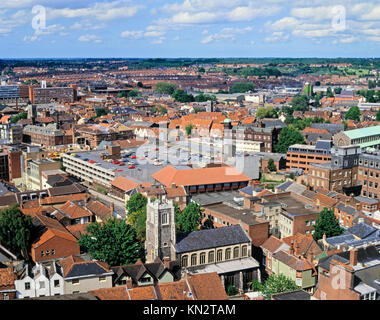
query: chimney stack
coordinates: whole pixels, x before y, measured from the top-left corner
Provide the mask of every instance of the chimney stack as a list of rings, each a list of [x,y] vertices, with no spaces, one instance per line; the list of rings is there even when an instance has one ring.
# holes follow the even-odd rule
[[[115,210],[114,205],[114,204],[115,203],[111,202],[110,210],[111,212],[112,217],[113,215]]]
[[[350,251],[350,265],[355,266],[357,265],[358,261],[358,250],[356,249],[354,249]]]

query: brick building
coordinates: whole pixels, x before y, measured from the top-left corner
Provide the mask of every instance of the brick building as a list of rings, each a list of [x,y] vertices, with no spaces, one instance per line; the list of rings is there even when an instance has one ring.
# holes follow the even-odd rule
[[[319,140],[315,146],[309,145],[301,145],[299,144],[291,145],[288,149],[286,160],[287,164],[287,168],[291,169],[295,168],[298,169],[302,169],[305,173],[309,173],[310,164],[329,163],[331,159],[331,155],[330,151],[333,143],[329,141]]]
[[[55,146],[60,145],[71,144],[73,143],[73,139],[72,135],[65,132],[57,128],[56,124],[51,124],[44,127],[33,125],[29,125],[24,128],[23,133],[23,142],[28,143],[35,145],[39,145],[47,147]]]

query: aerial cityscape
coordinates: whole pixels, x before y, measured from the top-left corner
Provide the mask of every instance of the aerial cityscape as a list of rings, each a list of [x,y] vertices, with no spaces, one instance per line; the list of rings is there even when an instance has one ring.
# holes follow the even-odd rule
[[[380,300],[380,56],[380,4],[376,1],[295,1],[267,0],[77,1],[17,0],[0,3],[0,300],[99,300],[150,301],[140,312],[144,315],[180,316],[181,307],[156,307],[153,300],[202,301],[207,304],[186,309],[188,314],[234,315],[240,303],[257,305],[266,300]],[[220,305],[206,305],[215,300],[221,301]]]

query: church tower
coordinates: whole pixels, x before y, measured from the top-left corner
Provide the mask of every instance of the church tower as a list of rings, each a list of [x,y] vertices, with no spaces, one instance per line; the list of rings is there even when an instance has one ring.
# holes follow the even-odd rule
[[[145,243],[146,255],[146,263],[152,263],[158,256],[161,260],[170,259],[171,261],[176,260],[176,255],[174,247],[176,243],[175,211],[173,201],[163,200],[162,197],[153,201],[148,197],[146,228],[146,239]]]

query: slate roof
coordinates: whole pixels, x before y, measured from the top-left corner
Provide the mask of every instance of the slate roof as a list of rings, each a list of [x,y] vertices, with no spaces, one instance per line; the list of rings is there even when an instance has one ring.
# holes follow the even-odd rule
[[[199,250],[212,248],[231,245],[250,242],[251,241],[246,234],[240,225],[234,225],[220,228],[204,230],[194,231],[178,241],[175,247],[176,252],[179,253],[189,252]]]
[[[303,290],[300,290],[296,291],[280,293],[272,295],[272,299],[275,300],[310,300],[311,297],[309,293]]]
[[[62,267],[64,271],[64,277],[66,278],[86,276],[93,275],[99,275],[107,273],[112,272],[108,266],[105,262],[95,261],[86,261],[81,258],[73,256],[69,256],[59,262]]]
[[[371,226],[364,223],[358,223],[347,230],[347,231],[356,236],[362,239],[366,238],[375,232],[377,229]]]
[[[370,261],[375,260],[379,260],[380,258],[380,254],[376,248],[375,246],[368,246],[370,247],[356,249],[358,250],[358,263],[367,263]],[[328,270],[330,269],[330,263],[333,259],[343,263],[344,264],[349,264],[350,255],[350,251],[344,251],[327,257],[319,260],[318,266]]]

